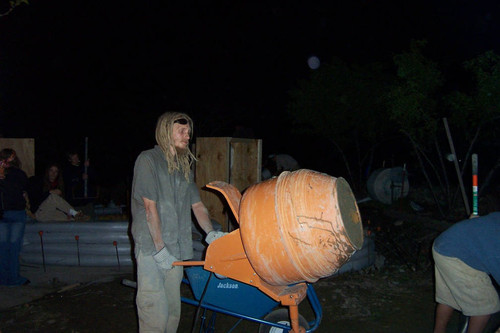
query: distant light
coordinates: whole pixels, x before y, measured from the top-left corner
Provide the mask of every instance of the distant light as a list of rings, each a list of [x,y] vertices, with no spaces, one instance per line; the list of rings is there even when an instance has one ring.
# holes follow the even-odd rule
[[[319,58],[315,56],[310,56],[307,61],[309,68],[314,70],[319,68],[320,66],[320,62]]]

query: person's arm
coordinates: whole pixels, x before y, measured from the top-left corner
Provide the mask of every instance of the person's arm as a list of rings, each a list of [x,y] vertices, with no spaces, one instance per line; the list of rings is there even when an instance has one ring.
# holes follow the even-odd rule
[[[147,224],[157,253],[153,253],[153,257],[157,264],[160,268],[168,270],[172,268],[172,264],[179,259],[169,253],[164,242],[162,238],[161,228],[161,224],[155,201],[142,197],[145,207]]]
[[[192,204],[192,209],[195,216],[201,228],[205,231],[207,235],[205,240],[209,245],[215,240],[227,234],[227,232],[218,231],[214,231],[209,215],[208,211],[205,205],[200,201]]]
[[[156,251],[160,251],[165,245],[162,237],[161,228],[161,224],[155,201],[142,197],[146,212],[146,218],[148,227],[156,249]]]
[[[93,170],[94,171],[90,166],[90,160],[88,159],[84,162],[82,172],[82,179],[85,180],[91,178],[95,178]]]
[[[1,163],[0,165],[0,180],[4,180],[5,178],[5,169]]]
[[[59,189],[52,189],[54,190],[49,190],[49,193],[54,194],[55,194],[62,197],[62,191]]]
[[[205,232],[207,234],[214,230],[213,229],[212,223],[211,223],[208,211],[205,205],[200,201],[192,205],[192,209],[195,216],[200,226]]]

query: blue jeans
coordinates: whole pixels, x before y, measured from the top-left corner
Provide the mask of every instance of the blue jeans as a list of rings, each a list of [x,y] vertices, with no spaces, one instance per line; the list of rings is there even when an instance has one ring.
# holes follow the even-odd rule
[[[19,256],[22,246],[26,220],[26,212],[23,210],[6,210],[3,215],[3,219],[0,220],[0,285],[21,285],[27,281],[27,279],[19,275]]]

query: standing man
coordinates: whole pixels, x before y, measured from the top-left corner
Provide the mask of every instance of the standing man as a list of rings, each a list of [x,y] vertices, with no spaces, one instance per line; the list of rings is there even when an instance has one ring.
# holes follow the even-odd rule
[[[435,263],[436,291],[436,300],[437,304],[434,331],[436,333],[446,332],[446,327],[454,311],[457,310],[470,317],[467,332],[482,332],[492,314],[500,311],[500,303],[498,294],[491,280],[489,275],[498,283],[500,283],[500,213],[496,212],[485,216],[458,222],[440,235],[435,241],[433,247],[433,255]]]
[[[22,249],[24,232],[26,223],[26,197],[25,192],[27,187],[28,179],[26,173],[20,169],[20,161],[15,151],[9,148],[5,148],[0,151],[0,184],[0,210],[2,210],[0,218],[0,285],[8,285],[12,286],[29,284],[29,280],[19,275],[19,255]]]
[[[89,160],[86,160],[82,165],[79,157],[79,153],[75,151],[71,151],[67,153],[67,163],[63,170],[63,178],[65,186],[65,198],[72,206],[79,206],[85,204],[90,201],[84,196],[84,185],[85,181],[89,181],[89,176],[88,172],[90,164]]]
[[[207,233],[206,242],[210,243],[225,233],[214,231],[206,208],[201,201],[197,187],[193,180],[191,165],[195,158],[189,148],[189,141],[192,134],[193,122],[187,114],[174,112],[167,112],[159,117],[156,127],[156,146],[152,149],[142,152],[136,160],[132,188],[132,233],[135,244],[135,255],[137,263],[137,295],[136,302],[139,319],[140,332],[176,332],[179,323],[181,310],[180,287],[183,275],[183,266],[171,266],[175,261],[191,259],[193,254],[191,227],[191,208],[201,228]]]

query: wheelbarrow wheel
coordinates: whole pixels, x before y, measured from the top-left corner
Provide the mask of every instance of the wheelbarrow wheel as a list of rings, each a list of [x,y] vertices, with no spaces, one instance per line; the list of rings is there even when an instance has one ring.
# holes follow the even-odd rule
[[[284,308],[276,309],[264,317],[264,320],[271,322],[280,324],[290,326],[290,322],[288,309]],[[259,333],[280,333],[284,331],[280,328],[264,324],[260,324],[259,329]],[[299,325],[308,330],[309,328],[308,322],[306,320],[303,316],[299,314]]]

